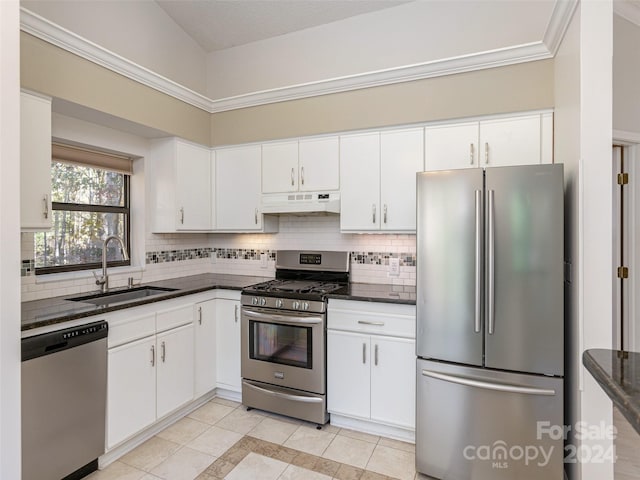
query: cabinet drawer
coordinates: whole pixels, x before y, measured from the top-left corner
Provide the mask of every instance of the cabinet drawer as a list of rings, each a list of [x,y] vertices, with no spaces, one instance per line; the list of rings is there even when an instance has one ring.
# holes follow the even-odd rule
[[[156,327],[155,322],[155,313],[153,313],[131,318],[123,317],[113,321],[109,320],[108,348],[112,348],[142,338],[155,334]]]
[[[409,338],[415,338],[415,322],[416,308],[412,305],[404,305],[385,303],[365,302],[330,299],[328,307],[327,320],[328,329],[342,330]]]
[[[193,304],[190,303],[187,305],[157,312],[156,323],[157,332],[165,331],[169,329],[188,324],[193,322],[194,315]]]

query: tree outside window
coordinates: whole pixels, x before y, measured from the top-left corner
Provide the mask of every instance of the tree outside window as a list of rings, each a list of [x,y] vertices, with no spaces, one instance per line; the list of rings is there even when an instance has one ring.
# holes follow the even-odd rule
[[[129,251],[130,210],[129,203],[129,175],[91,166],[68,163],[53,160],[52,165],[52,202],[53,226],[50,231],[35,233],[35,260],[36,274],[40,274],[97,268],[101,265],[103,239],[110,235],[116,235],[123,239]],[[107,256],[108,266],[129,265],[130,261],[123,261],[119,244],[111,242],[108,246]]]

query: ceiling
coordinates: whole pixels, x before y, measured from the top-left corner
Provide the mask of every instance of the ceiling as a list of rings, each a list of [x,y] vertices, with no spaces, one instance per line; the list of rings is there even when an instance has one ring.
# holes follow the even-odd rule
[[[333,22],[350,17],[407,3],[413,0],[156,0],[157,4],[189,35],[207,52],[229,48]]]

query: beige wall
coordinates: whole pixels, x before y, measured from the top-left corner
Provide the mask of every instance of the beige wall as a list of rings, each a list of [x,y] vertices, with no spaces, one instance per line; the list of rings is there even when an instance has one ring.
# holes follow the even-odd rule
[[[391,85],[283,102],[213,114],[211,124],[211,137],[213,145],[231,144],[394,125],[478,115],[510,112],[554,107],[553,73],[553,60],[545,60]]]
[[[23,32],[21,36],[21,87],[62,99],[205,145],[223,145],[414,123],[479,115],[511,112],[554,107],[553,60],[546,60],[484,70],[277,103],[211,114],[125,77]]]
[[[640,133],[640,48],[640,27],[617,15],[613,16],[613,129],[618,130]]]
[[[205,145],[210,144],[210,114],[202,110],[120,75],[28,34],[21,32],[21,87],[59,98],[163,131]]]

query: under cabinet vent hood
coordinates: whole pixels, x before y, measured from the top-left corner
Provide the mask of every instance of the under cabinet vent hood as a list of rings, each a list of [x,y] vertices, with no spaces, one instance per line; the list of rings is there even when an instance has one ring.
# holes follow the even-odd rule
[[[268,194],[262,194],[262,213],[267,214],[299,214],[322,213],[334,213],[336,214],[340,212],[340,196],[339,192],[300,192],[296,193]]]

